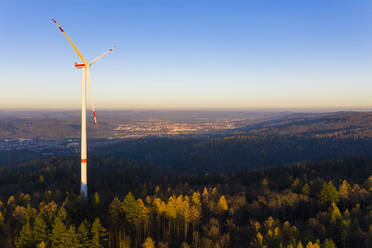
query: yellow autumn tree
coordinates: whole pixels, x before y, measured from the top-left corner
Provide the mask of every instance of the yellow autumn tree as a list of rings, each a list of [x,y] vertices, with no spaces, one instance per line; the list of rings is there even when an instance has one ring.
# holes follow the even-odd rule
[[[331,223],[336,223],[337,221],[338,220],[342,218],[342,216],[339,209],[334,201],[333,203],[332,201],[331,205],[330,209],[329,207],[330,219]]]
[[[190,211],[190,219],[192,224],[193,244],[195,244],[196,240],[195,226],[197,226],[201,218],[201,206],[202,206],[200,198],[200,193],[198,192],[194,192],[192,196],[192,203]]]
[[[182,217],[182,211],[184,199],[183,195],[182,194],[180,195],[176,198],[176,211],[179,216]]]
[[[372,191],[372,175],[370,176],[369,176],[365,183],[366,189],[370,191]]]
[[[173,195],[169,197],[166,207],[166,213],[168,217],[175,219],[177,215],[177,203],[176,199],[174,195]]]
[[[217,204],[217,211],[219,212],[223,212],[228,210],[228,205],[225,197],[223,196],[221,196]]]
[[[155,198],[152,205],[155,210],[155,211],[158,215],[159,216],[165,213],[166,209],[166,205],[163,201],[162,202],[160,198]]]
[[[218,192],[216,187],[213,187],[211,191],[211,195],[215,197],[218,195]]]
[[[142,200],[143,199],[137,199],[137,202],[140,208],[141,215],[140,219],[143,224],[144,228],[144,232],[145,234],[147,233],[147,229],[149,218],[150,211],[149,210],[144,204]]]
[[[154,241],[149,237],[147,237],[145,241],[142,245],[142,248],[155,248],[155,241]]]
[[[159,198],[155,198],[152,204],[152,205],[157,217],[157,227],[159,231],[160,229],[161,221],[161,217],[164,216],[165,216],[167,206],[166,206],[165,202],[164,202]],[[165,233],[165,229],[164,232],[162,233]]]
[[[192,217],[190,205],[190,201],[188,196],[185,196],[180,211],[184,221],[184,231],[185,240],[187,239],[187,235],[189,227],[189,223],[190,223],[192,219],[191,217]]]
[[[202,193],[202,198],[204,203],[207,203],[209,199],[209,193],[207,188],[205,186]]]
[[[320,246],[316,243],[313,244],[310,240],[306,246],[306,248],[320,248]]]
[[[43,241],[36,246],[38,248],[45,248],[46,246],[45,242]]]
[[[175,196],[173,195],[169,197],[166,207],[166,212],[165,210],[166,216],[167,216],[169,220],[168,223],[168,228],[169,234],[171,229],[170,224],[172,221],[173,225],[173,232],[175,232],[175,223],[177,215],[177,201]]]
[[[197,205],[192,205],[191,209],[190,210],[190,215],[191,215],[190,217],[191,221],[193,224],[197,224],[199,221],[201,217],[201,208],[196,206]]]
[[[339,189],[339,197],[345,199],[349,199],[349,192],[351,191],[351,187],[349,183],[345,180],[344,179]]]
[[[138,199],[137,202],[140,207],[141,211],[141,216],[142,218],[146,218],[148,217],[150,212],[149,210],[144,204],[142,200],[143,199]]]
[[[192,203],[197,206],[200,207],[201,207],[200,194],[199,192],[194,192],[192,196]]]
[[[257,240],[259,245],[262,246],[263,244],[263,236],[259,231],[256,236]]]

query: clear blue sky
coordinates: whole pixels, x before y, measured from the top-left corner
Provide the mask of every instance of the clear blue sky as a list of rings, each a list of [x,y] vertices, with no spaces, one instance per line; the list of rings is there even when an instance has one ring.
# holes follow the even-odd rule
[[[81,72],[73,68],[73,63],[80,61],[67,41],[52,22],[51,17],[56,19],[88,60],[93,59],[115,44],[119,48],[93,66],[91,74],[97,109],[159,109],[170,108],[193,109],[216,109],[372,107],[372,1],[314,0],[309,1],[261,0],[135,0],[113,1],[24,1],[2,0],[0,4],[0,109],[76,109],[80,108]]]

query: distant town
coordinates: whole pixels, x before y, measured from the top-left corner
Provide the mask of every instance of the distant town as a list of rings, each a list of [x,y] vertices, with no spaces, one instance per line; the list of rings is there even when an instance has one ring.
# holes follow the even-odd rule
[[[139,138],[149,136],[172,136],[177,135],[198,134],[202,134],[232,129],[243,126],[242,120],[234,119],[235,120],[224,119],[212,121],[206,120],[200,120],[188,122],[184,122],[170,121],[151,119],[147,121],[139,121],[118,125],[114,130],[114,138]]]
[[[97,129],[92,120],[88,118],[88,153],[98,148],[125,140],[158,137],[207,137],[239,131],[237,129],[268,120],[277,118],[289,113],[241,111],[139,111],[101,111]],[[0,151],[26,151],[35,153],[39,156],[50,156],[76,154],[80,154],[80,113],[75,111],[68,112],[20,112],[0,113]]]
[[[116,122],[116,126],[109,129],[106,125],[104,132],[97,138],[97,133],[92,133],[88,145],[88,150],[92,150],[98,147],[114,143],[124,139],[135,139],[149,137],[196,136],[201,136],[213,134],[223,131],[241,127],[247,124],[247,120],[222,118],[224,119],[213,120],[201,118],[187,121],[177,121],[154,119],[151,118],[147,120],[126,121],[122,124]],[[49,138],[39,137],[31,138],[27,137],[10,138],[0,139],[0,150],[6,151],[21,150],[25,150],[35,152],[43,156],[63,155],[70,154],[76,154],[80,152],[80,139],[78,136],[69,138]],[[75,132],[79,133],[78,128]]]

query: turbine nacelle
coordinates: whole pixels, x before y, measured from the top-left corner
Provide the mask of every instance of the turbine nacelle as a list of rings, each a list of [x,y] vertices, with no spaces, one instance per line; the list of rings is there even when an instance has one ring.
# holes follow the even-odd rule
[[[106,55],[111,52],[116,48],[116,44],[115,46],[104,53],[96,58],[92,61],[90,63],[84,62],[86,61],[85,58],[81,57],[81,58],[84,63],[78,63],[76,61],[74,66],[78,69],[82,69],[80,68],[87,67],[85,68],[89,67]]]
[[[76,63],[74,64],[75,68],[80,69],[84,68],[82,67],[86,67],[86,65],[84,64],[80,64]]]

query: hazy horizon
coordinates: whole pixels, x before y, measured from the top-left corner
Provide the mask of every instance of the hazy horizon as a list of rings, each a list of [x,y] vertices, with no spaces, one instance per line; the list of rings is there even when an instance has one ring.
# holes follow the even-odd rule
[[[367,112],[372,111],[372,107],[339,107],[329,108],[326,107],[322,108],[239,108],[200,108],[145,108],[131,109],[127,108],[117,109],[102,109],[96,110],[97,113],[102,112],[159,112],[210,112],[272,112],[292,112],[296,113],[303,112],[315,112],[339,112],[346,111],[363,112]],[[54,108],[56,109],[44,108],[46,109],[38,108],[40,109],[35,108],[3,109],[0,108],[0,112],[77,112],[81,113],[81,109],[77,108],[71,109],[66,109],[60,108],[61,109]],[[91,109],[87,109],[88,114]]]

